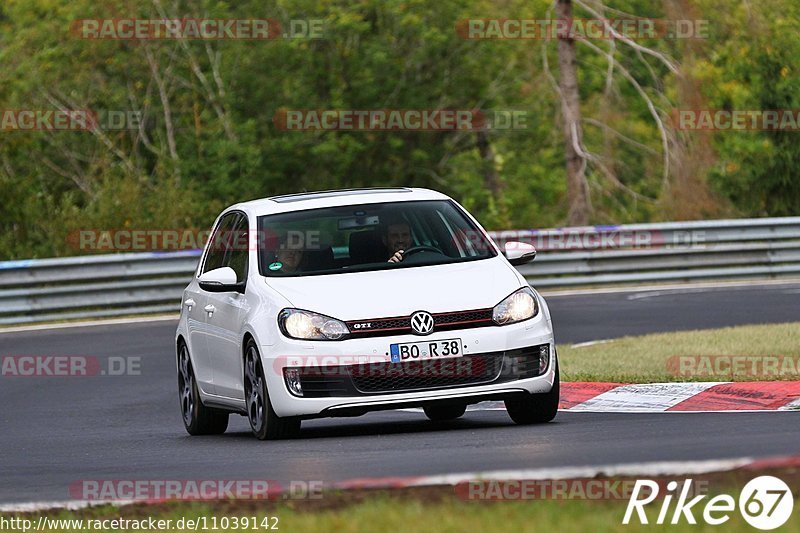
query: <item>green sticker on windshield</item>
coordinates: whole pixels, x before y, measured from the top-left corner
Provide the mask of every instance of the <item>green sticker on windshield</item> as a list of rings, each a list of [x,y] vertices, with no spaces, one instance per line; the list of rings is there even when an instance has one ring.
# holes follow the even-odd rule
[[[274,271],[280,270],[282,267],[282,263],[280,262],[273,262],[268,266],[269,270]]]

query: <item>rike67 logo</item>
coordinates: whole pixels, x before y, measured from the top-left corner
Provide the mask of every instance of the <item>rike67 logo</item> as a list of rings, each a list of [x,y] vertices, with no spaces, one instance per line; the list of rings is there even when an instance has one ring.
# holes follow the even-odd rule
[[[659,484],[651,480],[637,480],[628,503],[622,523],[627,525],[637,518],[640,524],[648,524],[648,517],[644,508],[658,499],[661,495],[661,505],[655,524],[669,523],[674,525],[680,523],[697,524],[696,513],[707,524],[716,526],[726,523],[737,509],[747,523],[760,530],[773,530],[786,523],[793,511],[794,497],[788,485],[778,478],[771,476],[760,476],[749,481],[742,490],[737,501],[733,496],[726,494],[715,495],[700,505],[707,495],[702,494],[689,499],[692,492],[692,479],[686,479],[680,487],[677,481],[672,481],[666,485],[666,494],[659,495]],[[674,507],[672,501],[676,500]]]

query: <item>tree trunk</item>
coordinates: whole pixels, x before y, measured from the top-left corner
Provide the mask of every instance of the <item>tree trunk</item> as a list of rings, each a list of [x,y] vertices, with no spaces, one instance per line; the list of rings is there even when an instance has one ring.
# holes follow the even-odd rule
[[[484,185],[490,193],[498,218],[495,223],[505,225],[509,223],[507,211],[503,196],[504,190],[504,184],[501,179],[495,163],[495,152],[490,142],[486,131],[479,129],[476,133],[476,145],[478,149],[482,164],[482,171],[484,178]]]
[[[494,162],[495,156],[494,150],[489,142],[486,132],[481,130],[476,132],[476,143],[482,162],[484,178],[484,183],[487,188],[495,199],[499,198],[502,192],[502,184]]]
[[[675,142],[673,153],[675,158],[673,166],[672,182],[668,192],[662,195],[660,202],[662,211],[669,220],[691,220],[723,217],[725,213],[725,202],[712,192],[704,178],[716,163],[716,157],[713,147],[713,132],[700,130],[692,132],[686,131],[679,142]],[[698,59],[705,56],[707,43],[700,39],[682,39],[676,40],[685,74],[677,78],[677,87],[678,109],[706,109],[710,105],[703,95],[702,81],[693,75]],[[668,20],[700,20],[696,8],[690,0],[664,1],[665,14]]]
[[[581,156],[582,136],[580,104],[577,76],[576,46],[573,39],[558,38],[558,53],[560,76],[559,82],[561,97],[566,164],[568,201],[569,205],[568,225],[585,225],[589,222],[590,208],[588,193],[588,187],[585,176],[585,162]],[[560,20],[572,20],[572,0],[556,0],[556,18]]]

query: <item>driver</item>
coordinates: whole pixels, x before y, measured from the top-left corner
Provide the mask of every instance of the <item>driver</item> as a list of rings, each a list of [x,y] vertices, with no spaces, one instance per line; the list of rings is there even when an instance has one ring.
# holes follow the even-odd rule
[[[412,246],[412,239],[410,227],[407,222],[400,220],[395,220],[386,224],[382,239],[390,255],[388,262],[397,263],[402,261],[404,252]]]

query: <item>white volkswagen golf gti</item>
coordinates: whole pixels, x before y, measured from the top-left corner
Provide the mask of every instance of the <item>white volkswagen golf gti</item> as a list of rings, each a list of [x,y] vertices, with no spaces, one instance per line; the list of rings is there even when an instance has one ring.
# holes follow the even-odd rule
[[[418,188],[378,188],[294,194],[251,201],[228,207],[216,221],[193,280],[185,290],[175,341],[180,405],[185,428],[192,435],[224,433],[231,412],[247,416],[254,435],[263,440],[297,435],[302,419],[360,415],[373,410],[421,407],[429,419],[439,421],[461,417],[467,405],[487,400],[503,400],[511,419],[520,424],[547,422],[556,416],[559,397],[559,374],[550,315],[546,302],[513,267],[531,261],[536,253],[531,245],[508,242],[501,251],[467,210],[442,193]]]

